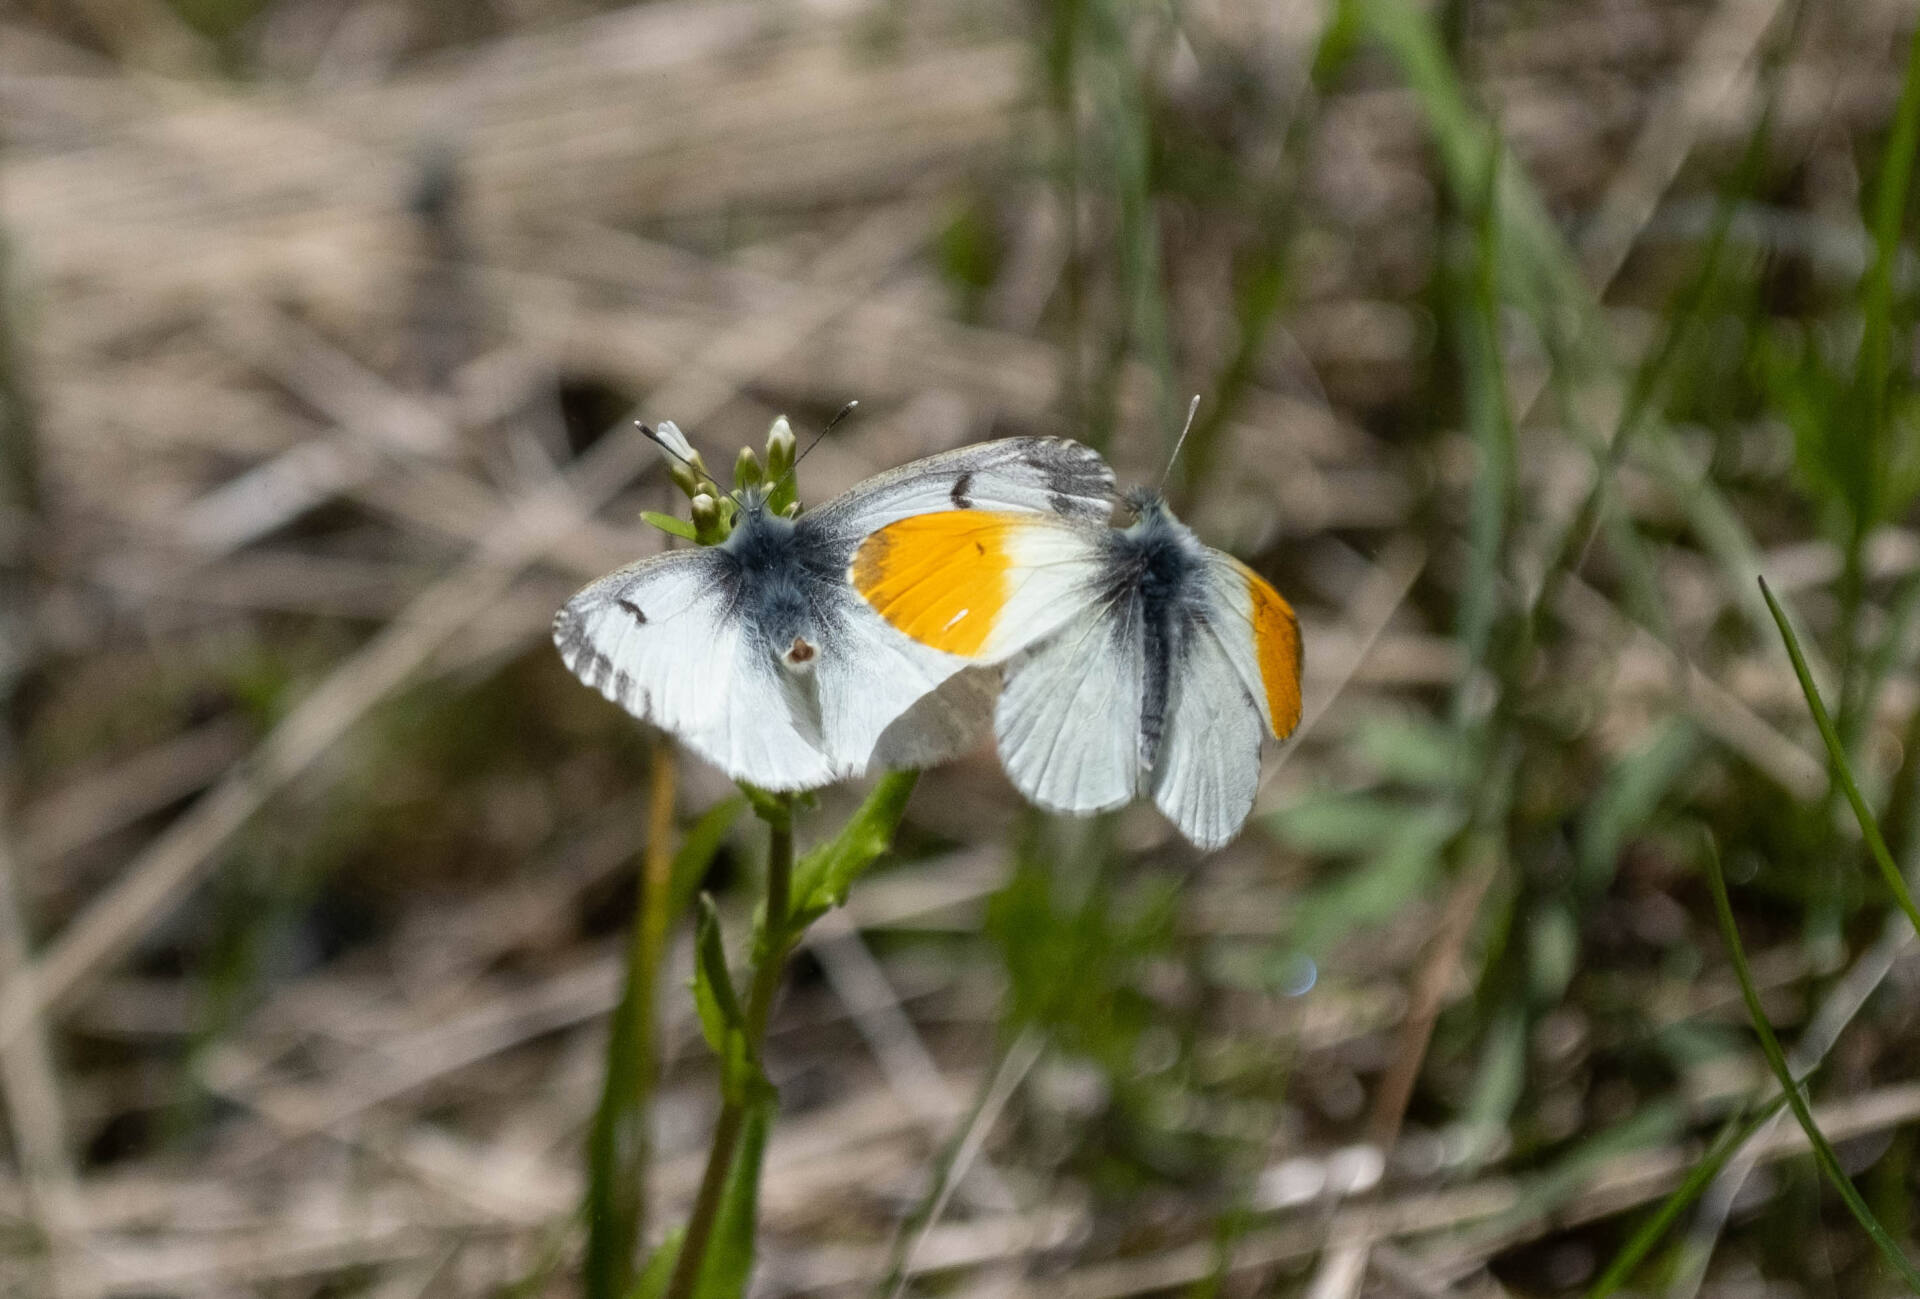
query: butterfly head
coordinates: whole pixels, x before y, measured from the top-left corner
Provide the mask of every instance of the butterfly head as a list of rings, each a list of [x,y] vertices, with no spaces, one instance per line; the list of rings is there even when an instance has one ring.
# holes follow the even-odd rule
[[[1136,487],[1125,492],[1122,500],[1137,521],[1144,522],[1151,518],[1168,516],[1169,512],[1164,497],[1158,489]]]
[[[736,508],[734,521],[730,532],[720,544],[749,570],[768,570],[780,567],[791,558],[795,520],[787,514],[773,508],[765,485],[735,490],[730,497]]]
[[[1133,522],[1124,530],[1130,535],[1141,538],[1153,538],[1171,541],[1187,533],[1187,528],[1174,516],[1159,489],[1135,488],[1125,493],[1122,499]]]

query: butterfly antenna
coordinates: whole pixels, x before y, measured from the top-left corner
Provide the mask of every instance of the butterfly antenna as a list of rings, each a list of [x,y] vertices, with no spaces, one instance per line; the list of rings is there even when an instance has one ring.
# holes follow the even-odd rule
[[[1199,394],[1195,394],[1190,401],[1184,424],[1163,473],[1159,489],[1164,490],[1180,452],[1192,428],[1201,398]]]
[[[661,450],[700,477],[711,480],[711,476],[700,466],[681,454],[659,436],[654,427],[642,421],[635,420],[635,427]],[[737,490],[724,493],[729,498],[744,509],[744,502]],[[713,486],[718,487],[717,481]]]
[[[799,463],[841,422],[859,405],[858,399],[847,402],[795,458],[793,462],[777,481],[769,486],[769,491],[783,485],[796,474]]]
[[[859,405],[858,399],[848,401],[797,456],[789,473],[796,469],[801,460],[809,453],[841,422]]]

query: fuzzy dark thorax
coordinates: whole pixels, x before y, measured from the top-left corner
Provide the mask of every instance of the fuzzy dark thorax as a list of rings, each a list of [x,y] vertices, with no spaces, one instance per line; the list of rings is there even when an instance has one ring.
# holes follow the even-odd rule
[[[766,508],[763,496],[749,493],[742,499],[742,510],[734,530],[717,549],[726,565],[722,570],[731,616],[743,619],[757,647],[780,659],[790,670],[808,670],[831,630],[823,624],[833,609],[830,587],[837,574],[830,545],[802,522],[775,515]]]
[[[1136,490],[1125,498],[1137,517],[1130,526],[1107,533],[1107,587],[1102,596],[1119,614],[1113,624],[1117,635],[1124,636],[1135,625],[1141,629],[1145,657],[1139,758],[1143,769],[1151,769],[1156,760],[1167,717],[1173,675],[1185,651],[1186,636],[1200,613],[1195,581],[1202,552],[1195,536],[1169,512],[1157,493]]]

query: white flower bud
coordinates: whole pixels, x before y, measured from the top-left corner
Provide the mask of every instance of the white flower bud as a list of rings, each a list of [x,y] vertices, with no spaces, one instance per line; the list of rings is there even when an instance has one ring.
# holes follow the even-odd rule
[[[796,448],[796,439],[787,417],[782,415],[774,420],[770,428],[766,444],[767,473],[769,478],[776,481],[793,466]]]

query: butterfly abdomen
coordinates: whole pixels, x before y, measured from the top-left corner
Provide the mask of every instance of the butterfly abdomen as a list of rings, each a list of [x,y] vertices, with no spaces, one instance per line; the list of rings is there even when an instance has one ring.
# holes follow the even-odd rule
[[[1141,516],[1131,527],[1108,534],[1108,588],[1104,596],[1120,615],[1112,624],[1118,637],[1125,638],[1139,631],[1144,661],[1139,752],[1140,771],[1149,773],[1157,762],[1169,710],[1173,677],[1183,656],[1185,639],[1195,614],[1195,583],[1200,557],[1197,540],[1154,499],[1142,498],[1137,504]]]

